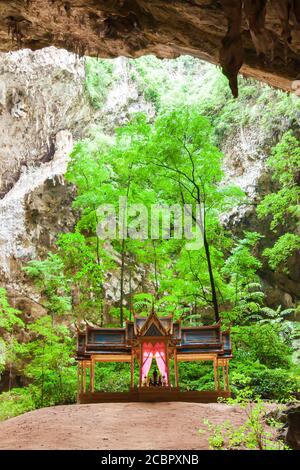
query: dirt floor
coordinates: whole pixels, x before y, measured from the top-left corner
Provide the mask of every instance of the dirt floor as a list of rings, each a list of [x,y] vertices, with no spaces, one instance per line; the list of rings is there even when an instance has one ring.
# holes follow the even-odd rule
[[[208,449],[207,432],[199,434],[199,429],[206,429],[202,421],[206,418],[213,424],[221,423],[225,420],[230,420],[233,425],[238,426],[245,420],[245,411],[235,406],[230,406],[223,404],[204,404],[174,402],[170,403],[122,403],[79,405],[75,405],[51,407],[33,411],[0,423],[0,449],[107,449],[111,450],[136,449],[174,450],[179,449]]]

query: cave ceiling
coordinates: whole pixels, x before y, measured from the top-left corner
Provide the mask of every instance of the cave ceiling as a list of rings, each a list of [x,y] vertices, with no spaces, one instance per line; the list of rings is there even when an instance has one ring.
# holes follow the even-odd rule
[[[295,81],[300,79],[300,0],[150,0],[72,0],[68,1],[54,0],[0,0],[0,51],[5,52],[26,48],[34,50],[49,46],[64,48],[77,54],[111,58],[119,56],[136,57],[152,53],[161,58],[173,58],[183,54],[191,55],[215,64],[220,64],[229,81],[233,95],[237,95],[237,76],[239,72],[270,84],[284,90],[291,91],[295,88]]]

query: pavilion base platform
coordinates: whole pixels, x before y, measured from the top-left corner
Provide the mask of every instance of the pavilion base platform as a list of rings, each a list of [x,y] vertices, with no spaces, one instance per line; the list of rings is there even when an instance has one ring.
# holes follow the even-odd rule
[[[78,403],[82,404],[99,403],[137,402],[183,402],[206,403],[216,403],[219,398],[228,398],[231,396],[231,392],[226,390],[194,391],[184,391],[177,389],[153,390],[155,389],[141,390],[136,389],[126,392],[88,392],[79,394],[78,399]]]

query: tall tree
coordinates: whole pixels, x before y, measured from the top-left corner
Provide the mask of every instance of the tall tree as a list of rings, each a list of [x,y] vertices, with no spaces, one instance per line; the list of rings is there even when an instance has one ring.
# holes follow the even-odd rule
[[[211,296],[216,321],[220,321],[217,289],[211,253],[211,246],[218,241],[214,240],[220,225],[219,217],[221,213],[236,203],[238,198],[242,196],[242,192],[237,188],[220,186],[223,175],[221,167],[222,161],[222,156],[220,152],[211,142],[211,127],[209,121],[198,113],[196,109],[184,107],[158,117],[153,126],[144,124],[143,136],[138,141],[140,159],[145,162],[149,174],[156,175],[152,180],[152,184],[161,201],[174,204],[191,205],[191,217],[198,226],[202,235],[204,255],[206,260],[210,286]],[[135,133],[141,130],[141,120],[139,120]],[[197,217],[196,212],[197,205],[199,210]]]

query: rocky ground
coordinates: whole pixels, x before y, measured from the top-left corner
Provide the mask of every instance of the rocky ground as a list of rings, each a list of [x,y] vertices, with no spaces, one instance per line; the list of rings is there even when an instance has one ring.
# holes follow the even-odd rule
[[[122,403],[79,405],[59,406],[36,410],[0,423],[0,449],[29,450],[52,450],[107,449],[111,450],[130,449],[158,449],[171,450],[182,449],[186,450],[191,449],[205,450],[209,448],[207,427],[203,423],[203,419],[208,419],[214,426],[228,420],[237,428],[245,421],[246,415],[245,411],[237,406],[230,406],[222,404],[175,403]],[[201,433],[200,429],[206,431]]]

